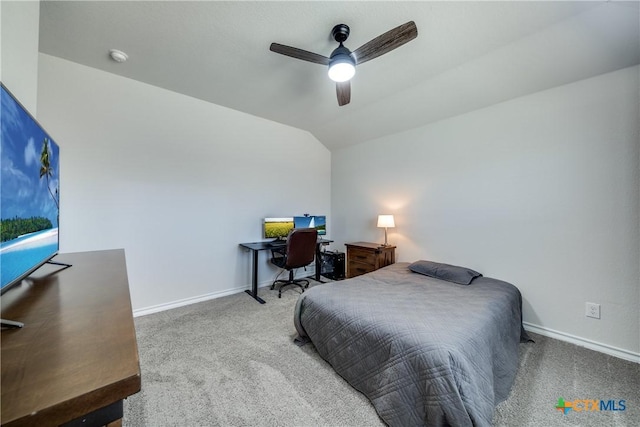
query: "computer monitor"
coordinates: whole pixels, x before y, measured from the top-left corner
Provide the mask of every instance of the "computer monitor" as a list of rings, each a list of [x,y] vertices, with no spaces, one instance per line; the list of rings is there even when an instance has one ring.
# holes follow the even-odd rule
[[[315,228],[319,235],[326,235],[326,216],[310,215],[303,216],[297,216],[293,217],[294,223],[294,228]]]
[[[288,235],[290,231],[294,228],[294,221],[293,217],[271,218],[264,218],[263,225],[263,237],[266,238],[285,239]]]

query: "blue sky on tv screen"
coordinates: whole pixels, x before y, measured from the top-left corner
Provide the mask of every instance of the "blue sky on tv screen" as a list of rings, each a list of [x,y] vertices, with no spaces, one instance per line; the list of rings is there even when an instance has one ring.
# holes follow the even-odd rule
[[[295,228],[300,228],[315,227],[315,228],[326,225],[326,216],[321,216],[313,215],[315,216],[298,217],[294,217]]]
[[[53,197],[59,200],[58,194],[59,184],[59,147],[12,97],[3,88],[0,92],[1,106],[0,159],[0,215],[1,219],[40,217],[49,218],[54,228],[58,228],[58,209]],[[40,178],[41,154],[45,138],[49,139],[49,159],[54,172],[47,181],[46,177]]]

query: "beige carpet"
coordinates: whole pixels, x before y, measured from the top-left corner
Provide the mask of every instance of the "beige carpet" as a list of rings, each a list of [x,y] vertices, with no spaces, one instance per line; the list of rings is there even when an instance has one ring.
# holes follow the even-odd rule
[[[319,357],[312,344],[299,347],[294,344],[293,310],[299,291],[294,289],[284,292],[281,300],[277,298],[277,292],[262,288],[259,295],[268,302],[262,306],[244,293],[138,318],[136,322],[142,377],[142,391],[125,401],[124,426],[371,426],[384,425],[368,400],[337,375],[330,366]],[[566,343],[532,334],[535,343],[521,344],[521,365],[509,399],[497,406],[494,423],[499,426],[640,426],[640,365],[625,361]],[[561,396],[566,402],[578,399],[625,400],[626,411],[569,412],[565,415],[554,408]]]

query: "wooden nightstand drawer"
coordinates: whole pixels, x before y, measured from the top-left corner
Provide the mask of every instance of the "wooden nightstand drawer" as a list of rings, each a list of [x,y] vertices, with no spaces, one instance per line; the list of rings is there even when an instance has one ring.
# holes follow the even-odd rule
[[[377,255],[374,251],[362,250],[357,248],[353,248],[349,253],[349,258],[350,262],[352,261],[361,263],[370,264],[373,266],[375,266]]]
[[[377,270],[378,269],[394,263],[395,261],[395,246],[382,246],[376,243],[362,242],[350,243],[345,244],[347,248],[347,278],[354,277]]]
[[[348,267],[349,277],[353,277],[364,274],[370,272],[375,271],[376,269],[374,264],[368,264],[357,262],[349,262]]]

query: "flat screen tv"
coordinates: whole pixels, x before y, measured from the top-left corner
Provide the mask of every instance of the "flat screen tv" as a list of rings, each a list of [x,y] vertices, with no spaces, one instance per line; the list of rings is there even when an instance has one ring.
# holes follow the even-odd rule
[[[294,217],[294,228],[316,228],[318,235],[326,235],[326,216],[312,215],[307,215],[303,216],[298,216]]]
[[[59,247],[59,190],[60,184],[59,147],[55,142],[4,85],[0,84],[1,88],[0,177],[0,294],[4,293],[57,254]]]
[[[273,238],[282,240],[286,238],[291,230],[294,228],[294,221],[293,217],[286,217],[278,218],[273,217],[269,218],[264,218],[263,223],[263,230],[264,238]]]

